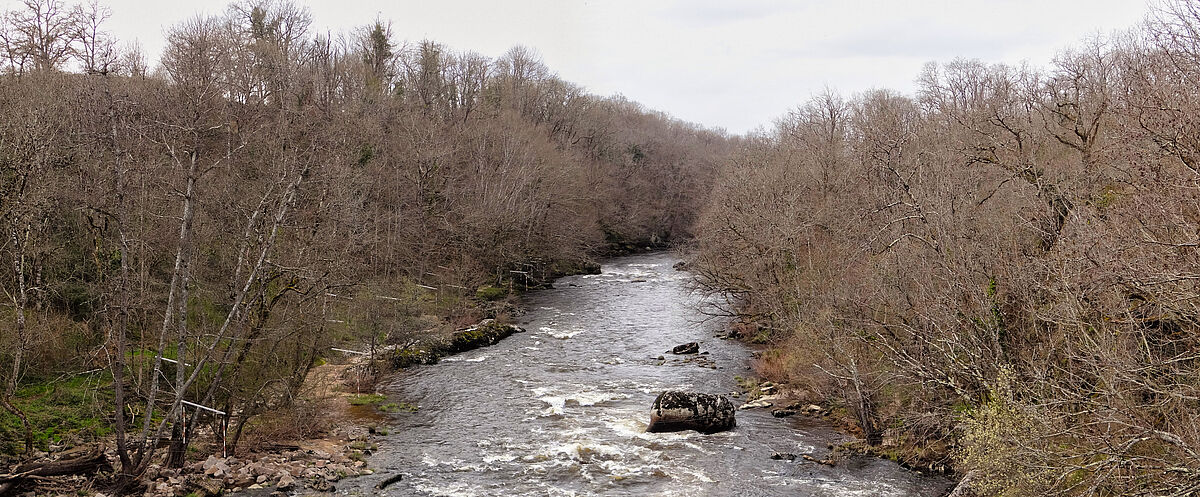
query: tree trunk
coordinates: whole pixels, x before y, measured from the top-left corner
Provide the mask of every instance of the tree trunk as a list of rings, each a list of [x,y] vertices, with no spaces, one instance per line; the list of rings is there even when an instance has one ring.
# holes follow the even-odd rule
[[[171,440],[167,454],[166,465],[169,468],[181,468],[185,465],[186,447],[185,427],[186,411],[181,409],[179,414],[172,426]]]
[[[169,288],[162,329],[160,333],[154,366],[151,375],[151,382],[142,429],[142,434],[136,449],[137,453],[133,461],[135,468],[133,474],[140,474],[148,465],[162,435],[162,423],[155,432],[151,441],[151,428],[154,409],[159,391],[159,378],[162,374],[163,357],[172,323],[178,309],[182,308],[186,311],[186,302],[180,302],[182,296],[186,301],[186,293],[182,287],[187,284],[186,265],[192,235],[195,204],[195,189],[198,178],[196,153],[192,151],[189,155],[186,189],[184,195],[183,208],[174,267]],[[176,391],[176,403],[182,397],[182,392]],[[174,416],[176,410],[174,406],[168,416]],[[181,363],[183,358],[177,358]]]
[[[117,352],[115,362],[110,366],[114,380],[114,430],[117,453],[121,463],[121,471],[128,471],[132,465],[127,443],[126,432],[128,424],[125,412],[125,373],[127,353],[126,334],[129,315],[129,263],[128,216],[126,202],[126,181],[122,150],[119,145],[116,112],[112,105],[112,97],[106,85],[105,94],[110,103],[109,114],[109,135],[110,145],[114,151],[113,177],[116,202],[117,229],[120,242],[120,267],[115,294],[117,306],[111,325],[112,338],[116,343]]]
[[[20,418],[23,427],[25,451],[26,456],[31,455],[33,448],[32,427],[27,417],[23,411],[10,402],[15,394],[24,361],[24,357],[27,341],[26,311],[28,304],[28,296],[25,279],[25,246],[19,233],[17,222],[13,220],[11,227],[11,241],[13,245],[13,257],[11,262],[17,282],[17,294],[10,296],[16,311],[16,343],[10,375],[0,398],[0,402],[6,410]]]
[[[89,453],[77,458],[41,463],[22,465],[16,468],[12,474],[0,475],[0,496],[10,495],[26,488],[28,484],[36,482],[36,478],[66,475],[85,474],[92,474],[103,469],[111,469],[102,447],[97,447]]]

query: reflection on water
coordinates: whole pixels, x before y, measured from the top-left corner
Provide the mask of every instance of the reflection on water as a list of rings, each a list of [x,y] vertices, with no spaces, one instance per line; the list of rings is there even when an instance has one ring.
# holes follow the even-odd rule
[[[703,320],[697,310],[698,298],[686,288],[689,274],[671,269],[677,259],[667,253],[623,257],[604,265],[602,274],[567,277],[556,282],[556,288],[529,295],[521,325],[531,331],[511,337],[494,346],[465,353],[433,366],[418,367],[400,376],[387,390],[397,398],[421,405],[417,413],[396,415],[396,425],[371,461],[377,475],[341,482],[338,493],[370,494],[379,480],[400,472],[405,478],[382,492],[388,495],[691,495],[936,496],[945,492],[947,481],[918,475],[885,461],[869,458],[852,459],[832,468],[810,462],[769,460],[774,452],[827,454],[826,445],[840,436],[826,426],[805,426],[800,418],[775,419],[765,410],[739,411],[737,429],[708,436],[693,432],[645,434],[652,399],[664,389],[685,389],[715,393],[736,392],[735,374],[745,374],[750,352],[738,344],[717,339],[724,322]],[[712,369],[668,355],[665,362],[656,359],[675,344],[697,340],[717,367]]]

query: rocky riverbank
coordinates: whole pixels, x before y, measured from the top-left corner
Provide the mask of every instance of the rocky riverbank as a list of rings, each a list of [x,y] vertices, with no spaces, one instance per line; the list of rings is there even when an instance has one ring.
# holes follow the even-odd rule
[[[310,371],[299,399],[287,412],[270,413],[257,419],[267,434],[243,442],[236,455],[222,456],[222,448],[210,431],[203,428],[191,444],[190,463],[181,468],[168,468],[153,463],[144,475],[142,495],[149,497],[190,496],[210,496],[241,492],[256,495],[282,495],[306,492],[333,492],[341,479],[375,473],[368,465],[368,457],[377,449],[387,433],[390,413],[416,411],[420,406],[403,402],[391,402],[382,394],[358,393],[372,382],[364,382],[365,372],[377,370],[381,364],[372,364],[371,356],[349,355],[336,364],[328,363],[317,366]],[[417,364],[431,364],[446,356],[494,344],[523,329],[488,319],[474,326],[442,334],[431,334],[419,343],[384,350],[373,359],[383,358],[394,368],[399,369]],[[51,494],[104,495],[105,485],[117,460],[110,441],[103,452],[110,464],[100,466],[97,473],[41,477],[14,491],[33,490]],[[29,463],[44,463],[72,457],[82,448],[60,447],[58,451],[40,454]]]
[[[923,473],[949,475],[953,473],[948,463],[949,448],[943,443],[912,440],[899,430],[885,429],[880,444],[872,445],[864,441],[862,428],[849,409],[799,384],[793,383],[782,364],[791,360],[776,350],[754,343],[752,334],[745,332],[746,323],[737,323],[724,338],[736,338],[755,349],[750,369],[757,378],[738,378],[750,399],[738,409],[769,408],[775,417],[786,417],[798,414],[820,418],[854,439],[830,447],[830,456],[824,461],[837,461],[841,454],[865,455],[893,461],[908,469]]]
[[[378,448],[377,436],[386,433],[385,418],[380,412],[371,413],[355,408],[356,401],[366,396],[354,394],[348,386],[364,359],[356,359],[340,365],[328,364],[314,367],[294,407],[282,412],[275,412],[256,419],[265,432],[271,432],[274,438],[269,440],[257,436],[243,442],[236,455],[222,456],[222,447],[206,428],[199,429],[189,451],[189,463],[180,468],[167,468],[160,464],[151,464],[142,478],[141,494],[148,497],[183,496],[210,496],[250,489],[263,489],[272,492],[330,491],[340,479],[374,472],[367,465],[367,457]],[[36,495],[105,495],[118,460],[110,439],[96,455],[108,462],[88,471],[37,477],[9,488],[0,488],[0,496],[30,492]],[[25,465],[54,464],[58,461],[72,460],[88,450],[86,445],[38,454]]]
[[[146,477],[148,483],[147,496],[193,495],[212,496],[244,490],[271,489],[278,492],[303,491],[331,492],[335,489],[334,484],[343,478],[374,473],[372,469],[366,467],[366,458],[375,444],[362,438],[342,446],[340,452],[327,452],[318,448],[288,450],[275,454],[261,454],[244,457],[219,457],[214,455],[179,470],[168,469],[152,466]]]

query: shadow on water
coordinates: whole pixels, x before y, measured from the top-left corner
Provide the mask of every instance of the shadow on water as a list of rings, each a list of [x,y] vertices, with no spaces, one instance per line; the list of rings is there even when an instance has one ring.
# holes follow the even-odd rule
[[[360,405],[352,405],[348,406],[347,411],[348,415],[360,424],[383,424],[391,422],[391,417],[385,413],[381,412],[377,406],[373,404],[362,404]]]
[[[391,432],[371,460],[376,475],[340,482],[339,494],[374,494],[377,482],[398,472],[404,478],[381,493],[390,495],[677,495],[938,496],[950,486],[946,479],[920,475],[878,458],[853,458],[833,468],[804,460],[780,461],[768,459],[776,451],[825,457],[828,445],[843,437],[830,427],[792,418],[775,419],[765,410],[739,411],[736,430],[707,436],[694,432],[645,434],[650,403],[661,390],[678,388],[715,393],[736,392],[735,375],[746,374],[750,352],[740,344],[717,339],[726,323],[704,317],[697,311],[701,298],[688,290],[689,273],[674,270],[675,256],[662,253],[622,257],[604,265],[602,274],[567,277],[556,282],[556,288],[528,295],[521,324],[529,330],[489,347],[446,358],[439,365],[417,367],[399,376],[387,389],[392,395],[419,403],[420,411],[394,416]],[[698,341],[712,363],[687,360],[663,353],[678,343]]]

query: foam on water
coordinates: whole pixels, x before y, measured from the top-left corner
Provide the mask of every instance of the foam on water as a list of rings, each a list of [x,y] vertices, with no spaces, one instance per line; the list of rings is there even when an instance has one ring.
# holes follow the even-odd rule
[[[463,354],[445,357],[440,360],[442,362],[454,363],[455,362],[482,362],[491,357],[490,355],[485,353],[472,357],[468,354]]]
[[[943,494],[944,482],[924,480],[890,463],[876,460],[832,468],[805,461],[770,461],[773,452],[826,455],[824,447],[838,436],[831,429],[791,429],[795,419],[774,419],[767,410],[738,411],[737,429],[707,436],[696,432],[646,433],[650,405],[658,394],[667,389],[730,393],[738,388],[732,376],[744,372],[750,352],[738,343],[714,339],[725,324],[700,313],[696,306],[703,300],[687,287],[688,272],[673,270],[676,259],[663,253],[622,258],[603,267],[603,274],[570,277],[555,284],[556,288],[528,294],[522,324],[531,332],[512,336],[488,348],[442,359],[452,365],[416,367],[400,376],[389,392],[399,400],[420,404],[418,412],[395,414],[396,423],[372,459],[372,465],[400,472],[405,478],[384,492],[391,495],[446,496],[702,495],[933,496]],[[673,355],[661,367],[656,357],[677,344],[696,341],[723,370],[707,369]],[[338,493],[371,495],[380,476],[339,481]]]

